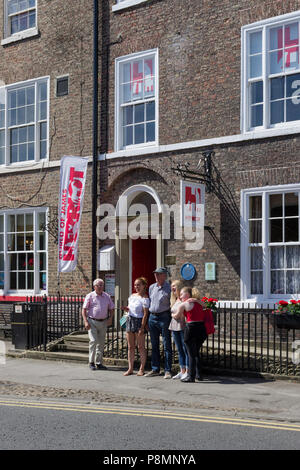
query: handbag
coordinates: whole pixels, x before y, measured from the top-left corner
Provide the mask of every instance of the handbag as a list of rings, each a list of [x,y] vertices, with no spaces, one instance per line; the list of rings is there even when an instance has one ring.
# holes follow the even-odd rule
[[[120,319],[119,321],[121,328],[125,329],[126,327],[126,323],[128,316],[128,314],[124,314]]]

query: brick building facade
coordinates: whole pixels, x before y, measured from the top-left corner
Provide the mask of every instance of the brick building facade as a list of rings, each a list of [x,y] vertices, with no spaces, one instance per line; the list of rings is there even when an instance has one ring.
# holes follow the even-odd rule
[[[99,3],[99,203],[120,207],[116,218],[111,214],[117,228],[115,239],[99,240],[99,245],[114,245],[116,254],[114,269],[102,270],[98,275],[116,274],[116,299],[126,301],[134,276],[149,273],[154,266],[167,265],[173,279],[180,278],[182,265],[192,263],[196,270],[194,280],[187,282],[200,288],[201,292],[224,300],[271,301],[300,294],[299,235],[299,114],[298,107],[300,1],[259,1],[218,1],[142,0],[110,0]],[[48,127],[48,155],[42,155],[42,138],[37,134],[39,150],[31,163],[20,162],[20,148],[13,163],[11,146],[6,139],[6,151],[1,169],[1,203],[5,224],[9,223],[10,210],[23,212],[31,207],[47,208],[51,216],[57,206],[59,179],[59,161],[62,155],[92,156],[92,34],[93,8],[90,1],[73,2],[71,8],[56,1],[27,1],[22,6],[31,22],[36,9],[35,25],[13,33],[8,29],[19,12],[6,9],[15,2],[6,0],[2,11],[3,37],[1,48],[1,77],[9,95],[10,85],[34,81],[37,91],[41,80],[45,79],[48,93],[48,116],[35,122],[36,129],[46,123]],[[120,238],[119,227],[127,211],[134,204],[154,205],[159,220],[163,217],[164,205],[179,204],[181,175],[175,172],[177,165],[189,164],[190,169],[203,173],[204,153],[212,150],[211,192],[206,191],[204,244],[199,250],[186,250],[186,240],[174,238],[174,232],[165,240],[160,229],[154,240],[135,241]],[[73,273],[61,275],[61,291],[67,293],[85,293],[91,281],[91,248],[91,164],[89,168],[79,248],[79,266]],[[55,293],[57,289],[56,244],[48,234],[47,292]],[[11,289],[10,283],[14,283],[8,263],[11,255],[6,247],[3,253],[5,293],[23,293],[25,289]],[[57,97],[55,92],[57,77],[69,76],[69,95]],[[205,280],[205,263],[216,263],[216,280]],[[9,136],[14,126],[4,125],[5,136]],[[7,245],[9,231],[3,231]],[[35,279],[36,294],[41,287]]]

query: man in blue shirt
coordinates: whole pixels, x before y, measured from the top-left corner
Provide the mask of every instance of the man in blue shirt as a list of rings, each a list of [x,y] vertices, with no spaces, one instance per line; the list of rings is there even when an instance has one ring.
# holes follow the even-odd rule
[[[152,360],[151,362],[152,370],[146,374],[146,377],[158,376],[160,371],[160,357],[159,344],[160,334],[162,335],[164,348],[165,360],[165,373],[164,378],[167,379],[171,378],[172,357],[171,334],[169,326],[171,320],[170,305],[170,299],[171,289],[170,285],[167,281],[168,270],[162,266],[154,271],[156,282],[149,287],[149,291],[150,305],[149,309],[150,313],[148,324],[152,346]]]

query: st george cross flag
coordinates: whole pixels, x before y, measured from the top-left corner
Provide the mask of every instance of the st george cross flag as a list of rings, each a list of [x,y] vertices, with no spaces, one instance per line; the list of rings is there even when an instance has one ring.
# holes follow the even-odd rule
[[[70,156],[64,156],[61,160],[60,183],[58,229],[58,272],[71,272],[76,268],[77,262],[77,257],[79,233],[83,202],[88,160],[86,158]]]

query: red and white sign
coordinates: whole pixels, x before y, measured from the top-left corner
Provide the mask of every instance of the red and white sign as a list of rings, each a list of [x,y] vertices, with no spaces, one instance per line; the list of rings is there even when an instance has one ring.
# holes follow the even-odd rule
[[[58,239],[58,272],[71,272],[76,268],[77,262],[77,256],[79,233],[80,223],[83,204],[84,192],[87,168],[88,160],[81,157],[64,156],[61,161],[60,184],[59,206]]]
[[[205,185],[190,182],[181,180],[180,182],[181,212],[181,227],[204,227],[205,211]]]

